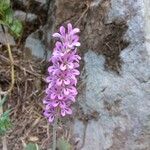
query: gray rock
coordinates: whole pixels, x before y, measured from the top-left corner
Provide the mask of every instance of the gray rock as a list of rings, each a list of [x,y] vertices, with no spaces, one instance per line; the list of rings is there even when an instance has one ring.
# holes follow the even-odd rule
[[[47,49],[43,42],[42,36],[41,34],[43,33],[42,30],[38,29],[40,30],[38,30],[30,35],[28,37],[26,40],[25,44],[25,48],[29,49],[30,50],[32,55],[38,58],[42,59],[46,59],[45,56],[46,58],[46,53],[47,51],[47,60],[50,56],[50,50],[47,50]]]
[[[35,0],[35,1],[40,3],[41,5],[45,5],[47,2],[47,0]]]
[[[28,22],[32,22],[36,20],[37,19],[37,15],[31,13],[27,13],[27,14],[24,12],[20,10],[16,10],[14,14],[14,17],[24,22],[26,20]]]
[[[15,0],[16,3],[23,5],[26,7],[28,7],[29,3],[31,2],[27,0]],[[34,2],[39,3],[39,5],[43,7],[43,6],[47,4],[48,1],[46,0],[31,0]]]
[[[6,40],[4,37],[6,36],[4,35],[1,25],[0,27],[0,44],[4,45],[8,44],[6,43],[8,42],[11,46],[14,46],[16,43],[13,37],[13,36],[8,33],[8,29],[5,27],[4,26],[6,33],[5,32],[7,39],[7,42]]]
[[[111,9],[108,14],[108,22],[111,22],[116,19],[125,18],[130,15],[127,22],[129,26],[124,38],[130,41],[130,45],[121,52],[120,56],[123,62],[122,66],[122,70],[119,75],[113,72],[106,70],[104,66],[105,62],[105,58],[102,56],[97,54],[90,49],[84,56],[84,61],[85,65],[84,67],[85,73],[81,73],[83,82],[85,82],[85,86],[82,93],[79,95],[78,99],[79,103],[83,110],[85,114],[90,114],[96,110],[100,115],[97,121],[91,119],[87,123],[87,128],[86,125],[83,129],[83,124],[79,120],[75,120],[74,129],[74,135],[78,134],[81,139],[85,138],[84,143],[82,150],[145,150],[150,150],[150,59],[149,52],[150,48],[146,42],[145,44],[144,21],[144,10],[145,12],[144,4],[142,0],[137,0],[135,3],[135,0],[126,1],[122,0],[112,0],[111,2],[112,4]],[[78,132],[77,128],[81,130]],[[83,135],[85,131],[85,137]]]
[[[26,7],[27,5],[28,7],[29,1],[25,0],[16,0],[16,2],[25,6]]]
[[[80,122],[77,118],[75,121],[74,127],[74,131],[75,135],[74,133],[75,139],[75,143],[77,143],[77,148],[80,149],[78,148],[82,147],[83,143],[84,132],[85,130],[85,126],[81,120]]]
[[[13,46],[17,44],[16,43],[13,37],[14,36],[12,36],[8,33],[6,33],[7,38],[7,42],[6,43],[6,39],[3,37],[5,37],[4,33],[0,31],[0,43],[4,45],[6,45],[8,41],[9,44]]]

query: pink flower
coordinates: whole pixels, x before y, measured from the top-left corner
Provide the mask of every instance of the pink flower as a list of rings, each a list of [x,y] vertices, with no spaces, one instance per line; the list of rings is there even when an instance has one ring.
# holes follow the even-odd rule
[[[60,33],[55,33],[54,32],[53,37],[58,38],[62,42],[64,46],[66,46],[71,49],[74,49],[75,47],[79,47],[80,45],[79,41],[78,43],[79,39],[79,38],[80,37],[75,34],[80,32],[81,31],[77,28],[75,28],[73,29],[71,24],[69,23],[67,26],[67,32],[66,30],[62,25],[60,28]]]
[[[58,41],[56,42],[54,50],[52,56],[50,60],[51,61],[53,65],[49,67],[48,66],[48,71],[49,75],[45,80],[48,84],[48,85],[45,91],[46,92],[46,96],[43,101],[43,102],[45,106],[44,115],[47,119],[48,118],[49,122],[53,122],[53,119],[54,121],[56,114],[56,112],[58,109],[61,116],[65,116],[67,114],[72,115],[71,104],[76,101],[75,100],[77,93],[78,93],[76,88],[77,82],[77,77],[80,73],[77,68],[79,67],[79,62],[81,58],[77,53],[77,47],[80,46],[79,40],[79,36],[75,35],[81,31],[77,28],[72,28],[72,25],[69,23],[67,26],[67,30],[65,27],[61,26],[59,31],[61,31],[59,33],[55,33],[54,32],[53,37],[58,38]]]

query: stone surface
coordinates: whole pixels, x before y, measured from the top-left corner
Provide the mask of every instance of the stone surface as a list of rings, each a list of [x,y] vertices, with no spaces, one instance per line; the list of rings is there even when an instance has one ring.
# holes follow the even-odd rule
[[[42,9],[47,10],[47,7],[49,0],[31,0],[33,1],[25,0],[13,0],[13,3],[18,4],[16,5],[21,7],[18,7],[18,9],[24,7],[27,9],[25,10],[29,10],[26,8],[30,7],[32,5],[36,6],[34,7],[35,11],[34,12],[38,14],[37,9],[39,12],[39,9],[44,8]]]
[[[43,31],[44,30],[40,29],[30,35],[28,37],[26,40],[25,44],[25,48],[29,50],[32,55],[38,58],[43,59],[48,59],[50,56],[50,49],[49,52],[44,44],[43,37]]]
[[[149,57],[150,55],[150,26],[149,28],[150,22],[150,18],[149,20],[150,16],[150,12],[149,9],[150,5],[150,1],[144,0],[145,7],[143,8],[145,8],[144,12],[145,20],[145,29],[144,27],[145,33],[146,43],[146,47],[149,51],[148,52]]]
[[[82,57],[82,63],[80,80],[81,90],[79,89],[78,104],[82,111],[81,114],[76,115],[73,126],[73,132],[77,145],[76,149],[83,150],[150,150],[150,67],[150,45],[149,8],[150,4],[149,1],[137,0],[83,0],[82,2],[79,0],[51,0],[49,6],[47,30],[44,34],[48,43],[53,47],[51,36],[51,34],[55,32],[62,23],[72,22],[81,29],[81,43],[82,45],[79,52]],[[29,48],[34,56],[41,58],[44,58],[45,50],[43,35],[41,37],[41,31],[40,29],[29,36],[26,41],[25,47]],[[95,119],[93,114],[98,114]],[[82,119],[78,116],[81,115]]]
[[[26,21],[25,20],[28,22],[32,22],[36,20],[37,18],[37,16],[35,14],[29,13],[26,14],[26,13],[20,10],[16,10],[14,14],[14,17],[22,21]]]
[[[41,3],[39,4],[43,5],[47,3],[47,0],[36,0],[34,1]]]
[[[79,95],[78,100],[85,114],[89,114],[96,111],[100,114],[100,116],[97,121],[90,119],[85,126],[84,129],[77,133],[77,129],[82,125],[79,120],[75,120],[74,130],[74,134],[78,133],[77,139],[79,136],[84,141],[81,149],[85,150],[149,150],[150,148],[150,79],[150,58],[149,54],[150,48],[145,42],[144,23],[144,5],[143,1],[139,0],[136,1],[132,0],[128,1],[120,0],[111,0],[111,8],[108,12],[108,16],[105,22],[110,23],[114,21],[114,20],[127,19],[128,29],[123,38],[130,42],[129,46],[123,49],[120,54],[121,60],[123,61],[121,70],[119,75],[105,68],[104,66],[106,59],[105,57],[94,52],[93,53],[93,49],[89,50],[84,56],[84,66],[81,78],[85,85],[83,90],[81,94]],[[85,131],[85,137],[82,135]]]
[[[13,37],[14,36],[12,36],[8,33],[8,29],[5,27],[6,34],[7,40],[11,46],[14,46],[16,43]],[[1,45],[6,45],[7,43],[5,37],[4,39],[5,36],[3,32],[1,25],[0,28],[0,45],[3,44]]]
[[[10,45],[14,46],[16,43],[13,37],[14,36],[12,36],[8,33],[6,33],[7,38],[7,42],[8,41]],[[5,37],[4,33],[0,31],[0,44],[6,45],[7,43],[4,37]]]

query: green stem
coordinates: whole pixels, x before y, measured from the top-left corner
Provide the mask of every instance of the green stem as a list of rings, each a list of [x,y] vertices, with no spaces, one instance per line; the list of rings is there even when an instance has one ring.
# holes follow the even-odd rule
[[[3,146],[2,150],[7,150],[7,142],[5,134],[2,138],[2,148]],[[3,104],[0,108],[0,117],[3,113]],[[0,103],[2,101],[1,88],[0,86]]]

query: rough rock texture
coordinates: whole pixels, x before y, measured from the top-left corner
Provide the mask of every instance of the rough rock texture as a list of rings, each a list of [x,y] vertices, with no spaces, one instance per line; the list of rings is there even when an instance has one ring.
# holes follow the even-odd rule
[[[150,149],[150,110],[149,112],[150,104],[150,63],[149,50],[144,41],[144,14],[145,8],[142,0],[97,0],[90,3],[77,1],[67,1],[69,0],[60,1],[56,0],[56,1],[51,2],[51,8],[57,8],[55,10],[51,9],[51,15],[49,19],[52,23],[50,26],[53,32],[60,24],[72,21],[81,28],[81,37],[82,47],[80,52],[83,57],[83,63],[81,77],[81,89],[78,99],[80,108],[82,108],[82,119],[78,117],[74,122],[74,132],[75,138],[79,140],[77,147],[78,149],[87,150],[130,150],[128,149],[137,150],[146,150]],[[96,118],[90,116],[87,120],[87,115],[91,116],[91,114],[96,112],[98,114]]]
[[[8,33],[6,33],[7,37],[7,39],[10,45],[14,46],[16,44],[14,38]],[[0,44],[5,44],[3,45],[7,44],[7,43],[4,37],[6,36],[4,34],[1,30],[0,32]]]
[[[87,150],[150,150],[150,34],[149,19],[150,15],[149,11],[150,3],[146,0],[75,0],[50,0],[49,6],[48,17],[46,26],[40,28],[36,31],[28,36],[25,43],[25,47],[31,50],[32,54],[40,58],[45,58],[45,52],[53,47],[53,41],[51,38],[51,34],[57,30],[60,25],[70,22],[81,29],[81,43],[82,45],[79,52],[82,57],[81,68],[81,73],[79,85],[79,95],[77,100],[76,113],[73,126],[73,133],[76,144],[76,149]],[[44,6],[46,1],[36,0],[43,6]],[[50,46],[46,44],[50,42]]]
[[[110,71],[103,67],[107,59],[101,55],[98,55],[91,50],[88,51],[84,56],[85,65],[83,74],[82,79],[85,83],[84,90],[79,96],[78,100],[81,106],[84,111],[84,113],[89,114],[96,110],[99,114],[98,121],[92,120],[88,120],[84,130],[77,133],[77,128],[80,128],[81,123],[75,123],[74,130],[75,135],[81,137],[81,141],[85,137],[83,144],[79,149],[85,150],[89,150],[93,149],[98,150],[130,150],[128,149],[137,150],[146,150],[150,149],[150,110],[149,112],[150,104],[150,64],[149,47],[145,48],[144,33],[144,12],[144,5],[143,1],[137,0],[139,1],[130,0],[132,1],[111,0],[111,9],[109,10],[107,22],[110,23],[117,19],[127,19],[128,29],[123,38],[130,42],[127,48],[124,48],[119,55],[122,61],[121,70],[118,75],[111,71]],[[85,136],[81,136],[85,131]]]
[[[50,51],[48,51],[43,41],[43,36],[44,28],[40,29],[33,33],[29,35],[27,39],[26,38],[25,47],[28,51],[29,49],[29,53],[33,54],[31,55],[38,57],[36,58],[44,59],[48,59],[50,56]]]
[[[148,41],[145,41],[145,34],[144,32],[145,24],[144,20],[147,20],[148,16],[144,19],[149,7],[147,1],[139,0],[83,0],[82,2],[79,0],[52,0],[50,4],[49,19],[48,18],[50,33],[54,32],[61,23],[74,22],[75,25],[80,27],[81,31],[81,40],[82,46],[80,50],[80,53],[83,59],[82,63],[79,90],[78,102],[82,117],[77,116],[73,126],[75,139],[78,140],[77,149],[88,150],[150,150],[150,60],[149,35],[146,35]]]
[[[46,59],[47,54],[46,53],[53,48],[54,43],[51,37],[52,33],[58,30],[59,26],[71,22],[81,29],[81,43],[82,45],[79,51],[82,58],[81,65],[81,72],[78,89],[79,93],[77,101],[74,108],[75,112],[74,122],[72,124],[74,142],[76,146],[75,150],[150,150],[150,18],[150,4],[149,0],[35,0],[31,1],[23,0],[14,0],[14,8],[21,11],[30,10],[27,14],[36,14],[30,18],[32,21],[31,25],[28,22],[26,31],[30,31],[25,35],[25,48],[30,50],[31,54],[39,58]],[[1,44],[5,42],[1,35],[0,40]],[[10,37],[13,46],[16,42]],[[49,6],[48,17],[46,20],[47,14],[47,8]],[[27,8],[29,4],[29,10]],[[48,56],[51,52],[49,51]]]
[[[3,44],[3,45],[7,44],[5,37],[4,39],[5,36],[3,32],[1,25],[0,27],[0,45]],[[9,33],[5,33],[7,37],[7,39],[10,45],[13,46],[16,44],[14,39],[13,36],[12,37]],[[9,29],[5,28],[6,31]]]
[[[149,9],[150,5],[150,1],[144,0],[145,8],[144,12],[145,20],[145,29],[144,27],[145,31],[146,45],[147,50],[150,46],[150,26],[149,28],[150,22],[150,18],[149,20],[150,16],[150,12]],[[150,54],[150,49],[148,52],[149,56]]]
[[[37,16],[35,14],[29,13],[26,15],[26,13],[22,11],[18,10],[16,12],[15,10],[14,17],[24,22],[26,20],[28,22],[32,22],[36,20],[37,18]]]

